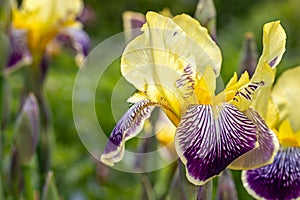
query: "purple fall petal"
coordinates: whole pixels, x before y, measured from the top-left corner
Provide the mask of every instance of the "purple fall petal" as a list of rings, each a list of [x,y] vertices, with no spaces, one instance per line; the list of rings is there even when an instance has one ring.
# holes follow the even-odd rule
[[[275,157],[275,158],[273,163],[269,165],[259,168],[242,172],[242,179],[244,186],[249,193],[256,198],[272,200],[283,200],[300,199],[300,148],[294,147],[281,148]]]
[[[225,103],[220,106],[214,108],[210,105],[194,105],[190,106],[185,114],[182,118],[180,123],[177,129],[177,133],[175,137],[176,148],[179,155],[186,167],[188,180],[197,185],[202,185],[213,177],[219,174],[223,170],[234,160],[243,154],[253,149],[256,145],[257,139],[256,131],[256,126],[241,112],[231,104]]]
[[[257,125],[258,135],[258,140],[259,146],[256,148],[246,153],[234,161],[230,164],[230,168],[235,169],[248,169],[255,168],[268,164],[272,163],[275,155],[277,152],[279,148],[279,142],[274,132],[268,128],[264,121],[258,113],[251,108],[250,108],[244,112],[247,117],[256,125]]]
[[[10,36],[9,55],[8,61],[7,63],[7,67],[10,68],[16,67],[23,64],[30,63],[32,59],[31,56],[31,54],[28,48],[27,39],[27,32],[24,30],[12,29]]]
[[[134,137],[142,130],[144,122],[147,118],[149,118],[155,106],[155,104],[148,100],[144,100],[139,102],[138,102],[131,107],[123,116],[114,128],[110,136],[107,144],[104,151],[101,156],[101,161],[108,165],[113,165],[114,163],[119,161],[123,158],[125,142],[126,141]]]

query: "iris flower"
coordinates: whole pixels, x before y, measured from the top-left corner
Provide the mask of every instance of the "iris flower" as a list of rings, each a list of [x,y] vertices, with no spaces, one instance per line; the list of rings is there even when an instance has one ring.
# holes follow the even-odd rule
[[[280,144],[280,149],[276,155],[273,163],[269,165],[259,168],[242,172],[242,178],[244,186],[251,195],[258,199],[282,199],[287,200],[300,198],[300,116],[298,108],[300,91],[299,87],[300,83],[299,77],[300,73],[300,66],[295,68],[287,70],[279,78],[272,91],[272,97],[265,106],[267,111],[264,117],[269,125],[274,131],[278,137]]]
[[[16,2],[12,0],[12,28],[10,36],[11,43],[10,44],[10,56],[8,62],[8,67],[18,66],[25,62],[27,64],[31,64],[31,62],[40,61],[44,54],[48,45],[55,39],[61,40],[62,38],[66,41],[71,44],[76,51],[76,59],[80,62],[87,53],[89,46],[89,36],[81,29],[82,27],[81,23],[75,19],[81,14],[83,7],[83,2],[80,0],[67,0],[63,1],[55,0],[48,1],[30,0],[23,0],[19,8],[18,7]]]
[[[215,94],[216,86],[216,80],[220,73],[222,59],[220,49],[208,34],[207,29],[201,26],[198,21],[185,14],[179,15],[172,18],[162,16],[154,12],[147,12],[146,17],[146,22],[141,29],[143,33],[131,41],[124,50],[121,60],[121,71],[126,80],[135,86],[138,92],[128,99],[135,104],[127,111],[114,128],[100,159],[104,163],[111,166],[115,163],[121,161],[124,155],[125,142],[139,133],[142,129],[144,120],[150,117],[151,113],[156,106],[162,108],[169,118],[177,128],[174,138],[177,154],[185,166],[188,180],[196,185],[202,185],[215,176],[219,174],[228,166],[234,169],[247,169],[264,165],[272,162],[279,145],[276,135],[269,129],[257,112],[250,107],[257,94],[274,81],[274,72],[284,53],[286,37],[284,30],[278,21],[269,23],[264,26],[263,37],[263,52],[254,75],[250,80],[247,71],[238,79],[236,73],[222,92]]]

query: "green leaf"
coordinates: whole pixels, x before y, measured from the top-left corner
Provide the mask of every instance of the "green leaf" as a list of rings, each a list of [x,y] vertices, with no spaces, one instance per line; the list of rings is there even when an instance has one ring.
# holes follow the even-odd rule
[[[47,175],[46,181],[44,186],[43,188],[43,192],[42,199],[40,200],[60,200],[60,199],[57,188],[55,181],[54,175],[52,171],[49,171]]]
[[[0,59],[1,57],[0,64],[0,122],[2,122],[4,109],[4,100],[3,100],[5,97],[5,85],[4,68],[5,68],[8,56],[8,51],[7,53],[8,45],[8,38],[6,34],[0,31]],[[1,31],[1,26],[0,29]]]
[[[9,0],[0,0],[0,30],[5,30],[3,31],[7,32],[11,23],[10,24],[11,18],[11,4],[10,6],[11,1]]]

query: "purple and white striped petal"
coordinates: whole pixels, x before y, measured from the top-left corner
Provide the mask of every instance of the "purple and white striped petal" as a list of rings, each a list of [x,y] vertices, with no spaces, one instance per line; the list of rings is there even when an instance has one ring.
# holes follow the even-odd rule
[[[279,150],[279,151],[276,155],[273,163],[269,165],[259,168],[242,172],[242,178],[243,184],[247,191],[254,197],[258,199],[276,200],[283,200],[300,199],[300,148],[296,147],[287,147]]]
[[[102,162],[108,165],[113,166],[117,162],[121,161],[124,155],[125,143],[128,140],[134,137],[142,130],[144,122],[147,118],[149,118],[156,104],[148,100],[143,100],[134,104],[122,117],[114,128],[110,136],[106,146],[100,158]]]
[[[256,148],[246,153],[235,160],[231,163],[229,167],[232,169],[251,169],[263,166],[264,165],[272,163],[275,156],[279,149],[279,142],[276,135],[275,134],[272,130],[270,130],[264,121],[258,113],[251,108],[250,108],[243,113],[257,126],[258,134],[258,140],[259,146]]]
[[[12,29],[11,33],[10,34],[9,56],[7,64],[7,67],[11,70],[16,67],[17,67],[31,63],[32,59],[30,51],[28,47],[27,40],[27,32],[24,30],[16,29]]]
[[[84,59],[88,54],[90,47],[91,42],[89,37],[87,33],[81,29],[75,28],[64,28],[60,33],[57,38],[58,40],[63,42],[70,46],[75,50],[76,56],[76,61],[79,66],[83,63],[82,62]]]
[[[210,105],[191,105],[181,119],[175,138],[176,149],[181,159],[186,166],[187,177],[189,181],[197,185],[202,185],[209,180],[220,173],[234,160],[240,156],[256,147],[257,143],[257,129],[256,125],[234,106],[228,103],[224,103],[217,107],[214,107]]]

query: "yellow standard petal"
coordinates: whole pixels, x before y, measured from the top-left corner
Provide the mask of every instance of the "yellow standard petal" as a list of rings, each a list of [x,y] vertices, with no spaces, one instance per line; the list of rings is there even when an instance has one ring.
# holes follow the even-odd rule
[[[263,52],[261,56],[256,70],[250,82],[259,82],[264,83],[253,100],[251,105],[265,120],[268,125],[272,128],[277,124],[279,112],[276,105],[274,104],[272,99],[270,98],[271,94],[272,82],[273,84],[276,72],[276,67],[280,61],[285,50],[286,38],[286,34],[279,21],[268,23],[264,26],[263,35]]]
[[[282,121],[286,119],[290,122],[292,127],[294,131],[299,131],[300,129],[300,119],[299,121],[300,115],[299,111],[300,103],[299,99],[300,95],[300,78],[299,80],[300,72],[300,66],[299,66],[292,68],[285,71],[278,79],[273,89],[272,93],[272,97],[280,112],[280,121]]]
[[[176,16],[173,18],[174,22],[178,25],[184,30],[187,35],[187,42],[190,48],[192,49],[195,56],[195,64],[202,73],[208,66],[212,67],[217,77],[220,74],[222,58],[220,49],[212,39],[208,33],[208,30],[200,25],[199,21],[185,14],[181,14]]]
[[[274,21],[276,22],[271,22],[264,25],[263,32],[263,51],[258,63],[258,67],[265,65],[265,63],[269,64],[272,68],[275,68],[279,63],[285,51],[286,39],[286,34],[283,28],[280,24],[280,21]]]
[[[279,121],[279,112],[278,108],[275,104],[271,98],[269,98],[268,103],[264,105],[267,109],[266,115],[262,116],[269,127],[270,129],[274,129],[278,123]]]
[[[146,23],[142,28],[143,34],[137,37],[129,43],[125,49],[121,59],[121,71],[123,76],[139,90],[146,94],[150,100],[156,102],[165,101],[177,116],[179,119],[181,114],[188,105],[196,102],[193,92],[194,81],[197,73],[197,69],[195,65],[193,65],[195,58],[194,53],[187,42],[187,37],[185,32],[172,19],[153,12],[148,12],[146,16]]]
[[[264,88],[269,87],[274,82],[276,67],[280,61],[285,51],[286,38],[286,34],[279,21],[271,22],[264,25],[263,32],[263,52],[258,63],[256,70],[253,76],[248,84],[239,89],[236,95],[231,103],[238,107],[242,111],[246,110],[253,102],[253,101],[257,96],[259,91],[264,92]],[[265,97],[265,101],[259,103],[268,103],[268,99]]]

